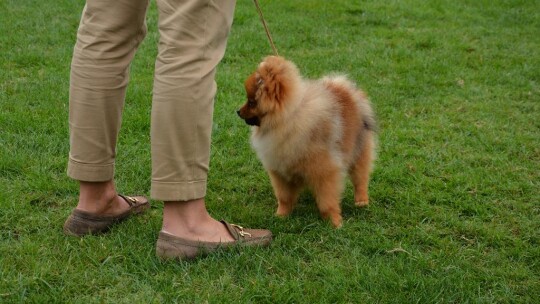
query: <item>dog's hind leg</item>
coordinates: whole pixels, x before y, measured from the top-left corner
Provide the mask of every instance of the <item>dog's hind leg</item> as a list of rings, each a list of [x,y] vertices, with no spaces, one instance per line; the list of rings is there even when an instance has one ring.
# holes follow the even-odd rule
[[[359,155],[350,168],[349,172],[355,191],[355,205],[359,207],[364,207],[368,205],[369,201],[368,191],[369,177],[371,172],[372,162],[374,158],[374,142],[373,133],[368,131],[364,140],[362,149]]]
[[[302,187],[300,183],[296,183],[293,181],[288,181],[284,180],[281,176],[274,172],[270,171],[269,174],[274,191],[276,197],[278,201],[278,208],[276,212],[277,216],[283,217],[287,216],[292,213],[293,210],[298,198],[298,196]]]

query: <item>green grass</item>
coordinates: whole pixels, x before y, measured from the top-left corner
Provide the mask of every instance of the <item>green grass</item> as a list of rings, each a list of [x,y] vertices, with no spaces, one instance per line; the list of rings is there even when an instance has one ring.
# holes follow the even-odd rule
[[[106,235],[77,239],[64,236],[61,227],[77,200],[77,184],[65,176],[68,148],[67,109],[70,59],[83,1],[0,0],[0,223],[0,303],[100,302],[327,303],[534,303],[540,298],[540,2],[535,0],[331,1],[264,1],[260,2],[280,53],[296,62],[306,77],[315,78],[334,71],[345,72],[370,94],[380,125],[378,157],[370,189],[371,205],[366,209],[355,209],[350,184],[343,198],[344,228],[335,231],[319,217],[311,195],[304,194],[294,215],[284,221],[273,216],[275,204],[269,180],[248,143],[249,129],[233,112],[244,101],[243,80],[271,50],[251,1],[239,1],[227,52],[219,68],[208,201],[213,216],[250,227],[267,227],[276,234],[272,248],[219,253],[194,262],[161,262],[154,255],[154,246],[161,223],[161,204],[155,201],[151,212],[120,225]],[[118,151],[117,182],[120,192],[149,194],[150,174],[149,123],[154,59],[157,51],[156,7],[153,2],[148,15],[149,33],[133,63]]]

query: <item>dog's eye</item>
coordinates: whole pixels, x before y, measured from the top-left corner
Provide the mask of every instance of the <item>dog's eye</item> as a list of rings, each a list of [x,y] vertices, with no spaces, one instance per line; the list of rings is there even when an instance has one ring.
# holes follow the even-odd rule
[[[256,107],[256,102],[253,100],[248,100],[248,105],[251,109],[252,108]]]

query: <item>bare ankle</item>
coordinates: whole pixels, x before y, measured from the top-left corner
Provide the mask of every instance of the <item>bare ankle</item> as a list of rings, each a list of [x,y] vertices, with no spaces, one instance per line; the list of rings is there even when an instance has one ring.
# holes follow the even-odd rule
[[[199,199],[190,201],[164,202],[163,219],[163,226],[162,231],[181,237],[192,239],[196,239],[216,241],[228,241],[232,239],[223,225],[210,216],[206,209],[204,199]]]
[[[106,211],[110,206],[114,205],[115,201],[117,198],[117,193],[115,188],[114,181],[110,181],[102,182],[87,182],[81,181],[80,185],[79,202],[76,209],[78,209],[90,212],[96,212],[98,213]]]
[[[172,201],[164,202],[163,217],[163,228],[166,229],[172,230],[176,229],[195,230],[197,226],[212,219],[206,209],[204,199],[195,199],[197,200],[183,201]]]

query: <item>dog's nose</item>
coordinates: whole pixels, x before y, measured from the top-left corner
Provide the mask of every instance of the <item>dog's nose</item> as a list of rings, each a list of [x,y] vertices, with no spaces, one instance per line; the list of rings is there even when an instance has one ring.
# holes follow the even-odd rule
[[[240,110],[237,110],[236,112],[239,117],[240,115]]]

